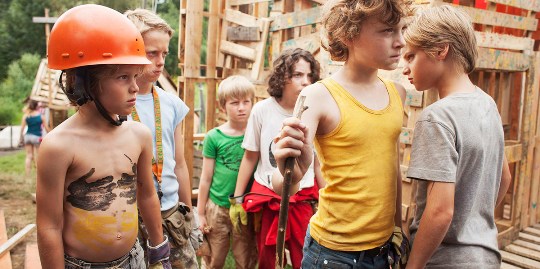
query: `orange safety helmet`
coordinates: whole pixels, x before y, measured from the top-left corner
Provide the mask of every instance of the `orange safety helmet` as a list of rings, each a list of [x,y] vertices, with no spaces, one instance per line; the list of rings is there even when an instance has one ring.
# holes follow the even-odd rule
[[[47,55],[49,69],[65,70],[82,66],[104,64],[152,64],[146,57],[144,42],[140,33],[133,23],[126,17],[115,10],[101,5],[89,4],[71,8],[60,16],[51,31]]]

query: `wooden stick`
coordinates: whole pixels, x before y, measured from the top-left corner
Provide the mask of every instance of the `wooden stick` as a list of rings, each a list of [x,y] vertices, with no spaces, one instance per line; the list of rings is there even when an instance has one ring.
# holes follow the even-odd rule
[[[0,245],[0,256],[7,252],[17,245],[19,243],[36,228],[36,224],[28,224],[28,225],[16,234],[6,242],[4,244]]]
[[[284,269],[284,257],[285,239],[288,215],[290,192],[292,178],[292,174],[294,170],[295,158],[290,157],[287,158],[285,163],[284,180],[282,188],[282,195],[280,207],[277,236],[276,249],[276,262],[275,269]],[[295,106],[295,110],[293,116],[300,119],[302,114],[308,107],[304,107],[305,96],[299,96],[299,97]]]

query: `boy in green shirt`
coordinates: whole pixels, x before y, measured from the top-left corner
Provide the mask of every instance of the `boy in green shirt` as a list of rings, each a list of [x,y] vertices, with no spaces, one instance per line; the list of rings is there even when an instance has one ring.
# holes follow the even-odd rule
[[[228,120],[224,124],[209,131],[204,139],[203,158],[203,164],[199,188],[198,205],[200,228],[206,235],[206,239],[210,248],[210,255],[202,257],[202,268],[223,268],[232,237],[232,250],[236,263],[236,268],[255,268],[257,260],[254,232],[245,225],[241,225],[241,231],[234,229],[229,216],[229,209],[231,205],[229,201],[229,194],[234,193],[239,168],[244,152],[241,146],[254,98],[254,85],[242,76],[232,76],[222,81],[218,89],[218,96],[220,108],[227,114]]]

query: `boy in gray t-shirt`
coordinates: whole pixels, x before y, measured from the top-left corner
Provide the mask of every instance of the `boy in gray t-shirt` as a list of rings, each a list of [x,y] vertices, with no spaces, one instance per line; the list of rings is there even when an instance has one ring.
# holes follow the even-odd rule
[[[415,126],[415,130],[408,176],[418,180],[417,200],[417,211],[410,229],[413,246],[407,268],[499,268],[501,257],[498,249],[494,210],[507,191],[511,178],[507,162],[504,156],[504,135],[499,114],[494,100],[470,81],[468,74],[473,71],[477,53],[474,32],[469,19],[465,14],[448,5],[424,10],[408,28],[404,35],[407,44],[404,56],[405,64],[403,73],[419,91],[436,89],[441,99],[424,110]]]

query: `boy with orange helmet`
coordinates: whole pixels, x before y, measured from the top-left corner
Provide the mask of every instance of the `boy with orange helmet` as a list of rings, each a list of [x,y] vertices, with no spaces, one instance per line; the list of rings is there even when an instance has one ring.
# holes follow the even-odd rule
[[[68,10],[57,21],[51,33],[48,54],[49,68],[65,71],[65,88],[61,75],[60,83],[72,103],[80,107],[78,112],[49,133],[42,143],[38,165],[37,184],[37,208],[38,244],[43,268],[144,268],[143,252],[137,240],[137,205],[147,226],[150,246],[150,262],[159,267],[170,268],[168,239],[163,236],[160,218],[159,202],[153,186],[151,169],[152,147],[150,131],[140,123],[120,121],[119,116],[129,115],[134,106],[138,88],[136,81],[144,65],[150,63],[146,58],[142,37],[130,21],[117,11],[98,5],[83,5]]]

